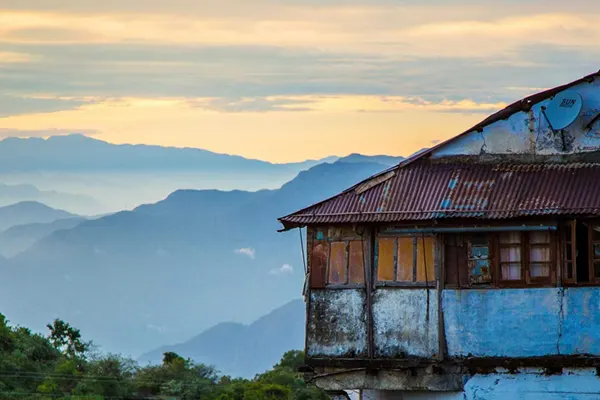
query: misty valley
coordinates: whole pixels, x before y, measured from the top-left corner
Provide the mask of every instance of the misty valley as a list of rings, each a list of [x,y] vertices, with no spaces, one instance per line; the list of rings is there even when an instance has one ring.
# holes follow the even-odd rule
[[[8,178],[0,187],[0,286],[0,302],[7,326],[22,326],[45,335],[49,323],[57,319],[72,325],[102,354],[119,354],[143,365],[165,366],[164,355],[170,353],[213,368],[221,374],[249,379],[274,367],[285,352],[304,348],[304,304],[302,290],[305,272],[298,230],[280,234],[276,218],[330,196],[360,180],[398,163],[402,158],[358,155],[292,164],[272,164],[197,150],[113,145],[78,135],[44,139],[9,139],[0,142],[0,173]],[[148,201],[165,189],[163,177],[170,173],[187,179],[170,182],[181,186],[156,201]],[[218,170],[227,172],[231,180],[206,181],[202,178]],[[56,142],[79,150],[57,155]],[[30,160],[4,158],[16,148]],[[120,201],[134,205],[129,209],[114,209]],[[71,177],[91,174],[86,182]],[[124,162],[137,157],[139,162]],[[249,175],[257,180],[245,181]]]

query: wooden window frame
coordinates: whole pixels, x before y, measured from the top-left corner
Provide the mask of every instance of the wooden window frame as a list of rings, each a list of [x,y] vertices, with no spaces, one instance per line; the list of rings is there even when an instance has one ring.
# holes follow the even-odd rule
[[[600,227],[600,221],[596,219],[579,221],[574,219],[569,221],[562,227],[561,243],[561,255],[560,259],[561,277],[563,286],[570,287],[592,287],[600,285],[600,277],[595,276],[595,266],[600,260],[594,257],[594,244],[600,244],[600,240],[593,240],[593,233],[594,227]],[[576,257],[577,251],[577,223],[582,223],[587,229],[588,241],[588,263],[587,267],[589,280],[588,282],[579,282],[577,278],[577,261]],[[568,279],[567,272],[567,262],[573,263],[573,278]],[[566,257],[566,248],[570,243],[572,260],[568,261]]]
[[[365,288],[364,276],[362,283],[350,282],[350,242],[362,242],[363,264],[363,275],[367,267],[367,263],[365,259],[365,247],[364,240],[353,238],[341,238],[337,239],[329,239],[324,241],[328,242],[328,251],[325,275],[325,289],[350,289]],[[334,243],[345,243],[345,264],[344,268],[345,272],[345,283],[330,283],[331,254]]]
[[[467,256],[466,254],[467,266],[467,281],[469,286],[483,287],[487,287],[493,284],[494,280],[494,247],[494,243],[493,236],[484,232],[476,234],[478,236],[484,236],[487,243],[486,246],[473,244],[474,240],[473,239],[474,234],[468,235],[462,239],[466,242]],[[475,262],[480,259],[473,258],[473,253],[472,251],[474,247],[487,247],[488,254],[486,259],[488,262],[489,276],[489,280],[484,282],[477,282],[472,279],[473,276],[472,271],[472,262]],[[460,274],[458,278],[460,281]]]
[[[400,234],[381,234],[376,237],[374,249],[375,255],[373,287],[391,287],[414,288],[428,288],[435,287],[437,279],[436,272],[436,254],[438,247],[436,243],[437,239],[436,235],[426,234],[422,235]],[[378,279],[379,259],[379,239],[394,239],[394,250],[393,281],[381,281]],[[412,249],[413,253],[412,260],[412,281],[397,281],[398,273],[398,238],[409,238],[413,240]],[[433,277],[426,276],[427,281],[417,281],[418,271],[418,255],[419,243],[426,238],[432,239],[432,248],[433,254],[431,258],[431,262],[433,266]],[[427,266],[430,261],[426,258],[424,261],[424,271],[427,276]]]
[[[600,221],[595,223],[591,223],[588,225],[589,249],[590,278],[593,283],[600,283],[600,277],[596,277],[595,270],[595,266],[596,264],[600,265],[600,257],[596,258],[594,248],[596,245],[600,246],[600,238],[594,241],[594,228],[600,228]]]
[[[549,240],[548,242],[540,243],[531,243],[531,239],[530,237],[533,232],[532,230],[524,235],[526,251],[525,257],[526,261],[526,281],[528,285],[535,284],[545,285],[554,283],[556,274],[555,268],[557,259],[556,248],[556,234],[554,234],[550,231],[547,232]],[[536,248],[548,248],[549,254],[549,261],[531,261],[531,249]],[[539,277],[531,277],[531,264],[546,264],[548,267],[548,275]]]
[[[477,283],[471,281],[471,238],[469,234],[461,233],[452,234],[460,238],[459,242],[463,242],[463,246],[456,246],[457,239],[454,239],[453,247],[464,248],[466,264],[457,266],[456,276],[457,284],[449,284],[444,276],[446,287],[450,287],[462,289],[495,288],[526,288],[555,286],[557,279],[557,267],[561,262],[557,248],[560,242],[557,231],[549,231],[549,242],[539,243],[531,243],[530,236],[534,231],[506,231],[510,232],[518,232],[520,236],[520,243],[501,243],[500,238],[501,232],[480,232],[488,238],[489,252],[488,258],[490,267],[491,279],[490,283]],[[517,280],[508,280],[502,279],[502,266],[512,263],[501,260],[501,249],[506,248],[512,248],[518,245],[521,253],[521,277]],[[546,264],[550,267],[548,276],[536,277],[531,277],[531,250],[536,247],[542,247],[549,248],[550,261],[538,262],[532,262],[536,264]],[[460,278],[464,273],[467,277],[466,281]],[[443,246],[448,245],[448,240],[444,239]],[[450,262],[444,259],[444,263]],[[448,266],[443,269],[448,270]]]

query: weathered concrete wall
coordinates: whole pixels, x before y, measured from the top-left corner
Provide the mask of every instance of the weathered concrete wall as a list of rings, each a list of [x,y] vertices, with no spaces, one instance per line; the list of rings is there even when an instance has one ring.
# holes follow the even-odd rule
[[[365,293],[363,289],[325,290],[316,290],[312,289],[310,297],[310,306],[308,318],[307,345],[307,357],[324,357],[363,358],[368,356],[367,343],[367,318]]]
[[[374,292],[373,307],[375,357],[388,358],[414,357],[433,358],[438,352],[438,304],[435,290],[417,289],[379,288]]]
[[[583,108],[578,118],[564,130],[567,146],[567,152],[562,151],[563,144],[560,135],[553,134],[541,111],[541,106],[548,106],[550,99],[545,100],[537,104],[528,112],[519,112],[513,115],[509,119],[498,121],[485,127],[482,132],[474,131],[437,150],[431,156],[435,158],[459,155],[478,155],[482,153],[493,154],[534,154],[547,155],[586,152],[600,150],[600,121],[596,121],[589,130],[585,128],[600,111],[600,80],[592,83],[583,83],[571,88],[579,93],[583,99]]]
[[[495,289],[489,290],[446,290],[443,294],[443,307],[448,356],[453,357],[465,357],[469,355],[477,357],[530,357],[552,355],[560,355],[587,354],[600,355],[600,289],[600,288],[584,288]]]

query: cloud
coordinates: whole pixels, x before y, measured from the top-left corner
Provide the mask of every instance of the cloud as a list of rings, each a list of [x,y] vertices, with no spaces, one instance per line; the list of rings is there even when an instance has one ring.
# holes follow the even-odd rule
[[[293,267],[289,264],[283,264],[281,267],[277,268],[271,269],[269,273],[275,275],[288,275],[293,273]]]
[[[166,327],[162,325],[151,324],[147,324],[146,327],[149,330],[162,334],[166,333],[168,331]]]
[[[307,105],[311,101],[297,99],[275,98],[216,98],[218,99],[200,100],[191,100],[186,103],[192,106],[204,108],[210,110],[221,112],[263,112],[286,111],[308,111],[312,109]]]
[[[35,60],[30,54],[15,52],[4,52],[0,51],[0,65],[4,64],[13,63],[25,63]]]
[[[239,248],[241,249],[236,249],[235,252],[237,254],[243,255],[248,257],[251,259],[255,259],[255,249],[251,248]]]
[[[46,113],[72,109],[76,109],[85,104],[89,104],[89,101],[78,99],[62,99],[58,97],[49,97],[45,98],[39,97],[13,96],[0,94],[0,117],[10,116],[24,114]]]

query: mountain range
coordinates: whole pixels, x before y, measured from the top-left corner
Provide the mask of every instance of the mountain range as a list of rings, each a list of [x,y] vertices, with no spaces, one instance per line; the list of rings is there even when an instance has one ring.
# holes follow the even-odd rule
[[[7,138],[0,141],[0,183],[0,206],[25,200],[42,202],[50,206],[81,215],[95,215],[133,209],[141,204],[157,202],[178,189],[204,189],[257,191],[263,189],[277,189],[294,178],[298,173],[319,164],[336,162],[340,157],[332,156],[321,159],[279,164],[232,155],[220,154],[201,149],[139,145],[113,144],[90,137],[77,134],[44,138]],[[396,164],[400,158],[381,156],[375,156],[366,162],[376,162],[388,165]],[[345,157],[346,162],[362,162],[359,155],[355,154]]]
[[[301,162],[277,164],[233,155],[216,153],[204,149],[167,147],[150,145],[114,144],[79,134],[52,136],[48,138],[25,138],[9,137],[0,141],[0,172],[51,171],[98,171],[149,170],[153,171],[198,170],[238,171],[281,170],[299,171],[320,163],[337,161],[337,157],[329,157],[319,160],[309,160]]]
[[[342,159],[336,162],[320,164],[300,173],[279,189],[255,191],[178,190],[161,201],[103,217],[84,221],[69,229],[59,229],[40,239],[24,251],[5,261],[0,271],[0,302],[7,317],[14,322],[42,331],[49,320],[60,317],[80,328],[84,336],[92,339],[106,350],[135,356],[167,343],[179,343],[219,323],[229,321],[248,324],[300,295],[304,276],[298,231],[277,234],[279,227],[276,218],[332,195],[365,178],[390,166],[374,162],[347,162]]]

